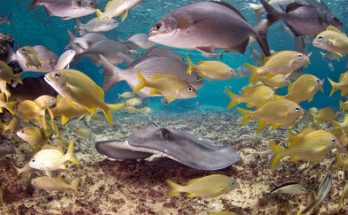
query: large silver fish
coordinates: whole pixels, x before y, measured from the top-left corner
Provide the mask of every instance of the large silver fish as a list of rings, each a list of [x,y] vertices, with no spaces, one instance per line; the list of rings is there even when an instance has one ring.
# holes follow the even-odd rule
[[[66,20],[85,16],[94,13],[96,9],[96,5],[93,1],[89,0],[33,0],[30,6],[30,9],[33,9],[41,5],[44,6],[46,11],[49,16],[54,16],[61,17]]]
[[[102,64],[104,67],[104,72],[105,78],[103,90],[107,91],[114,85],[122,80],[127,82],[127,83],[133,90],[138,84],[138,80],[136,77],[136,72],[139,71],[147,79],[151,79],[153,75],[158,73],[165,74],[173,74],[177,75],[181,79],[187,81],[190,85],[196,89],[200,88],[203,84],[202,80],[198,76],[196,73],[192,73],[189,77],[186,73],[187,66],[183,62],[177,61],[171,58],[165,57],[160,57],[154,56],[144,57],[137,60],[130,64],[127,69],[123,70],[119,68],[114,66],[109,62],[102,56],[99,57],[102,59]],[[143,97],[154,96],[150,94],[150,88],[143,88],[138,94]]]
[[[222,49],[227,51],[244,53],[249,43],[251,37],[256,39],[266,56],[271,55],[266,42],[263,40],[255,29],[250,25],[239,11],[232,6],[224,2],[198,2],[182,7],[176,9],[164,17],[151,28],[149,40],[156,43],[168,46],[185,49],[194,50],[199,50],[205,53],[215,53],[215,49]]]

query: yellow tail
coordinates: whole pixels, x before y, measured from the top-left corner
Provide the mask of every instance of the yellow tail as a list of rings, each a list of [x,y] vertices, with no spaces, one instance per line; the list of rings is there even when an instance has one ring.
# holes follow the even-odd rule
[[[135,87],[133,91],[136,93],[140,91],[141,90],[146,87],[146,82],[147,84],[146,80],[142,74],[138,71],[136,73],[136,77],[138,78],[139,82],[137,86]]]
[[[71,188],[74,192],[78,192],[78,188],[80,180],[81,179],[76,179],[74,180],[73,180],[70,186]]]
[[[250,111],[240,108],[237,108],[237,109],[242,115],[242,119],[240,120],[240,124],[242,125],[250,121],[251,119],[250,115]]]
[[[252,65],[247,63],[245,63],[244,66],[250,71],[255,73],[260,74],[260,69],[259,71],[258,67]]]
[[[253,71],[251,71],[251,75],[249,79],[249,83],[254,84],[255,84],[259,81],[260,77],[259,79],[259,74]]]
[[[98,21],[101,22],[103,18],[104,15],[103,12],[100,11],[100,9],[96,9],[96,16],[98,17]]]
[[[70,141],[67,152],[65,156],[66,156],[66,160],[70,161],[75,164],[77,165],[81,165],[80,164],[74,153],[74,142],[75,141],[71,140]]]
[[[6,103],[5,107],[3,108],[6,108],[12,115],[16,115],[14,113],[14,110],[13,109],[16,104],[16,102],[10,102]]]
[[[186,71],[188,75],[192,75],[191,74],[196,68],[192,61],[191,60],[189,56],[190,55],[186,55],[187,63],[188,63],[187,70]]]
[[[332,89],[330,93],[330,97],[331,96],[339,89],[337,87],[337,83],[336,83],[329,78],[328,78],[330,85],[331,83]]]
[[[178,195],[180,193],[179,188],[182,187],[178,184],[170,180],[166,180],[166,181],[168,185],[171,189],[169,192],[169,196],[172,197]]]
[[[227,94],[230,98],[231,101],[230,102],[227,107],[229,109],[230,109],[239,104],[238,97],[239,99],[239,96],[226,89],[225,90],[225,94]]]
[[[280,161],[282,158],[281,152],[285,149],[283,149],[274,142],[276,141],[271,140],[269,143],[270,146],[274,154],[271,160],[271,169],[275,169],[278,165]]]

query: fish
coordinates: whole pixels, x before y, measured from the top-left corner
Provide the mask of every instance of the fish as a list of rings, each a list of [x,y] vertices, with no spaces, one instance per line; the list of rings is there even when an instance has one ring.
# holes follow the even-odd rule
[[[307,192],[306,188],[302,185],[295,182],[287,182],[289,183],[285,183],[277,187],[270,191],[271,194],[279,193],[295,195],[299,195],[306,194]]]
[[[59,70],[67,68],[69,68],[70,63],[71,63],[76,55],[77,54],[75,50],[74,50],[68,49],[70,50],[67,50],[61,55],[57,61],[57,63],[54,68],[54,70]]]
[[[74,131],[79,137],[86,138],[90,138],[92,135],[90,130],[85,128],[77,127],[79,128],[74,129]]]
[[[80,179],[76,179],[71,182],[71,184],[67,184],[63,179],[59,178],[55,178],[44,176],[40,177],[34,178],[31,180],[31,186],[32,184],[35,188],[44,190],[48,192],[57,191],[62,192],[70,190],[74,191],[76,193],[78,192],[78,188],[80,181]]]
[[[0,93],[0,113],[3,113],[3,109],[6,109],[10,114],[15,115],[14,108],[17,104],[18,103],[14,101],[8,102],[6,102],[6,99],[4,94],[2,93]]]
[[[330,25],[338,27],[342,26],[342,22],[328,10],[318,7],[310,5],[304,5],[297,3],[292,3],[287,6],[285,11],[277,9],[273,7],[268,3],[264,0],[260,0],[266,11],[272,19],[280,20],[284,21],[291,30],[296,37],[303,36],[315,36],[325,30]]]
[[[276,168],[281,160],[286,157],[290,157],[290,162],[295,162],[300,160],[309,161],[315,163],[322,161],[328,153],[339,145],[338,139],[331,133],[327,131],[323,130],[316,130],[310,132],[306,134],[301,138],[297,144],[289,145],[289,148],[286,149],[282,148],[273,141],[270,141],[270,145],[273,151],[274,155],[271,160],[271,168],[274,169]]]
[[[348,54],[348,36],[343,32],[334,26],[328,26],[327,29],[321,32],[314,38],[313,43],[312,43],[314,47],[325,50],[339,57],[341,57]]]
[[[45,171],[47,175],[51,176],[51,172],[57,170],[62,169],[66,169],[66,167],[65,163],[69,161],[76,165],[80,165],[80,163],[76,157],[74,153],[74,142],[75,141],[71,140],[68,147],[67,152],[64,154],[60,149],[52,147],[43,148],[33,156],[29,163],[30,168],[36,169],[38,170]]]
[[[332,87],[330,94],[331,97],[337,90],[341,90],[341,96],[344,96],[348,94],[348,71],[344,73],[342,73],[340,74],[339,81],[338,83],[335,82],[329,78],[328,77],[329,82]]]
[[[343,112],[348,110],[348,101],[342,102],[344,101],[340,101],[340,108],[342,112],[343,110]]]
[[[283,97],[296,103],[302,103],[300,102],[306,101],[311,102],[318,91],[324,92],[323,85],[323,81],[322,81],[317,77],[313,75],[307,74],[305,74],[300,77],[293,83],[290,84],[288,88],[288,94]]]
[[[19,103],[16,110],[16,116],[17,116],[26,122],[30,121],[35,120],[40,128],[46,129],[47,128],[45,112],[45,109],[41,108],[37,103],[31,100],[26,100],[24,101]]]
[[[6,156],[11,154],[15,154],[16,153],[15,148],[12,144],[4,142],[3,141],[0,145],[0,159],[4,158]]]
[[[78,53],[82,52],[84,50],[82,49],[87,49],[97,42],[104,40],[108,40],[108,36],[107,38],[104,34],[98,33],[88,33],[80,37],[76,37],[73,33],[68,30],[67,33],[68,33],[69,41],[69,45]]]
[[[335,120],[332,120],[332,124],[336,127],[335,128],[343,129],[347,129],[348,127],[348,114],[344,115],[344,117],[343,122],[339,122]]]
[[[124,42],[127,46],[129,48],[133,50],[142,49],[148,49],[154,47],[155,44],[154,43],[149,41],[148,39],[148,35],[140,33],[138,34],[136,34],[127,39],[128,40]],[[163,56],[162,54],[161,56]]]
[[[259,107],[275,97],[275,93],[274,92],[270,87],[263,85],[257,85],[255,86],[247,87],[242,90],[242,94],[241,96],[237,95],[226,89],[225,88],[225,93],[229,96],[231,100],[227,107],[229,109],[230,109],[241,103],[245,103],[250,107]]]
[[[266,103],[259,108],[255,111],[249,111],[241,108],[237,108],[242,115],[242,120],[241,118],[240,124],[244,124],[252,119],[258,119],[258,127],[257,132],[260,133],[266,124],[270,124],[272,129],[281,128],[291,128],[295,122],[303,116],[304,110],[296,103],[292,101],[285,99],[275,99],[277,100],[272,100]]]
[[[18,121],[17,117],[13,117],[13,118],[5,123],[1,124],[0,129],[1,127],[1,136],[6,138],[8,139],[12,139],[13,135],[18,129],[20,125],[19,124],[19,119]]]
[[[273,76],[268,76],[269,78],[274,76],[277,74],[290,74],[299,69],[303,67],[308,65],[310,63],[309,56],[306,55],[302,53],[294,51],[279,51],[264,59],[264,65],[260,67],[256,67],[248,63],[244,64],[245,67],[259,75],[266,75],[270,74]]]
[[[142,1],[140,0],[110,0],[105,7],[104,12],[98,9],[96,10],[96,14],[98,18],[98,20],[102,21],[104,19],[111,19],[114,17],[120,16],[122,21],[123,21],[127,18],[128,14],[128,11]]]
[[[241,157],[235,151],[230,144],[225,144],[221,145],[209,140],[197,137],[187,132],[179,130],[166,128],[156,125],[156,127],[137,128],[131,135],[120,139],[108,140],[101,140],[96,142],[96,150],[101,154],[117,160],[142,159],[148,158],[153,154],[158,154],[173,160],[191,168],[202,170],[214,170],[223,169],[240,161]]]
[[[301,142],[302,138],[309,133],[314,131],[317,130],[312,127],[313,126],[308,126],[300,131],[301,132],[296,132],[292,130],[289,130],[288,143],[288,147],[293,146],[294,146],[300,142]]]
[[[239,11],[231,5],[225,2],[198,2],[175,9],[171,12],[159,20],[151,29],[149,35],[149,40],[155,43],[176,48],[192,50],[198,50],[204,53],[215,54],[217,49],[222,49],[229,52],[236,52],[243,53],[245,52],[250,40],[249,38],[252,37],[257,41],[266,56],[271,55],[266,41],[262,39],[254,27],[250,25]]]
[[[40,76],[38,77],[29,77],[25,78],[22,80],[22,84],[18,85],[15,87],[8,85],[8,89],[11,95],[11,99],[18,102],[18,103],[22,102],[26,100],[34,100],[43,95],[47,95],[49,96],[56,97],[57,93],[50,85],[45,82],[44,77],[45,76]]]
[[[43,95],[39,97],[34,100],[35,103],[42,109],[48,109],[54,106],[55,106],[56,102],[56,97],[51,96],[47,95]]]
[[[291,80],[286,75],[280,74],[274,76],[270,78],[266,76],[258,75],[257,73],[253,73],[250,78],[249,81],[250,83],[255,84],[258,82],[262,82],[265,85],[270,87],[274,89],[285,87],[291,84]]]
[[[343,208],[344,204],[344,199],[347,198],[348,194],[348,180],[345,180],[345,184],[343,190],[342,190],[340,199],[339,204],[339,208]]]
[[[102,89],[90,78],[85,74],[79,71],[75,70],[68,70],[66,69],[64,70],[53,71],[45,75],[45,81],[55,89],[61,96],[73,101],[87,108],[87,109],[91,114],[95,114],[98,108],[102,110],[106,118],[107,123],[112,126],[112,112],[121,109],[124,105],[123,103],[110,105],[104,102],[104,93]]]
[[[1,26],[5,23],[9,24],[10,26],[11,22],[11,14],[12,16],[11,12],[10,14],[4,17],[0,17],[0,26]]]
[[[315,124],[316,123],[331,122],[336,119],[336,111],[332,108],[328,107],[319,110],[316,108],[310,108],[309,111],[313,118]]]
[[[41,63],[39,59],[39,55],[38,54],[34,48],[30,46],[25,46],[19,49],[18,49],[16,53],[17,53],[18,57],[24,58],[26,63],[25,67],[26,66],[28,68],[32,67],[36,67],[37,69],[41,69]]]
[[[136,113],[140,112],[139,111],[136,107],[132,106],[126,106],[122,108],[123,111],[131,114]]]
[[[146,57],[162,57],[171,58],[171,59],[183,64],[184,63],[184,59],[182,56],[171,49],[167,47],[163,46],[155,46],[146,50],[146,51],[143,55],[144,59]]]
[[[145,107],[138,109],[138,112],[144,114],[148,114],[152,112],[152,109],[149,107]]]
[[[39,149],[46,144],[50,143],[49,142],[49,138],[44,130],[40,128],[33,126],[26,126],[16,132],[16,135],[24,141],[28,143],[34,150],[38,150]]]
[[[11,96],[11,94],[8,88],[7,83],[6,81],[2,80],[0,80],[0,92],[4,94],[6,98],[6,101],[9,101],[9,99]],[[14,81],[13,83],[15,83]]]
[[[20,73],[14,74],[12,67],[8,66],[4,61],[0,60],[0,79],[4,81],[9,84],[18,83],[22,83],[20,79],[22,73]]]
[[[191,198],[198,197],[204,197],[213,198],[219,196],[223,194],[228,193],[239,186],[237,182],[232,178],[224,175],[218,174],[211,175],[200,178],[190,180],[185,186],[180,185],[170,180],[166,181],[168,185],[171,189],[168,196],[175,196],[181,192],[188,193],[187,197]]]
[[[137,95],[132,92],[123,92],[125,93],[118,94],[118,98],[126,99],[130,99],[135,97]]]
[[[219,61],[200,61],[197,65],[193,64],[189,56],[187,54],[187,58],[188,64],[187,73],[190,75],[193,71],[197,71],[198,75],[203,78],[205,78],[211,80],[227,80],[232,78],[233,77],[237,76],[237,75],[232,68],[231,68],[227,65]]]
[[[138,106],[142,104],[142,100],[138,98],[132,98],[125,101],[125,106],[128,107],[133,107]]]
[[[114,19],[102,19],[100,22],[98,18],[94,18],[85,23],[86,24],[81,23],[78,19],[76,22],[76,29],[81,35],[85,35],[87,33],[92,33],[107,32],[112,30],[118,27],[119,25],[119,23]]]
[[[113,85],[123,80],[134,90],[138,83],[136,72],[140,71],[143,76],[147,79],[151,79],[153,75],[160,74],[173,74],[178,76],[182,80],[189,83],[193,87],[197,90],[203,85],[203,82],[199,76],[195,72],[190,75],[186,75],[187,66],[182,61],[178,61],[170,57],[146,56],[135,61],[131,64],[124,70],[112,65],[107,59],[101,56],[102,63],[104,68],[104,75],[105,79],[103,87],[104,91],[109,91]],[[142,97],[155,96],[150,94],[150,89],[143,89],[136,93]]]
[[[30,11],[31,10],[41,5],[45,7],[45,10],[48,16],[55,16],[60,17],[66,20],[77,18],[89,15],[93,13],[94,13],[97,8],[96,4],[93,1],[89,0],[33,0],[29,7]]]
[[[139,83],[134,89],[135,94],[145,87],[151,88],[150,94],[155,95],[159,95],[165,97],[165,101],[169,103],[177,99],[185,99],[197,97],[197,91],[191,86],[186,82],[179,78],[178,76],[169,74],[154,74],[150,80],[146,80],[142,74],[138,70],[136,73]]]

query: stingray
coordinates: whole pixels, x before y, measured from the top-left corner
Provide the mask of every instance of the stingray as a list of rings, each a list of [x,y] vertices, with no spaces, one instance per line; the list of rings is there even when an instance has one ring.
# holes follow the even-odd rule
[[[241,160],[241,158],[230,145],[217,145],[212,141],[198,138],[186,132],[162,127],[149,127],[135,130],[130,136],[118,140],[102,141],[96,143],[96,148],[99,153],[118,160],[135,159],[144,159],[149,157],[154,154],[159,154],[189,167],[201,170],[216,170],[225,168]]]

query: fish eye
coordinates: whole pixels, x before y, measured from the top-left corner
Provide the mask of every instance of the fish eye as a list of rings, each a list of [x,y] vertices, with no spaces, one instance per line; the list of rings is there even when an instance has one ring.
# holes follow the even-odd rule
[[[193,89],[192,87],[188,87],[188,91],[190,92],[194,90]]]
[[[30,160],[33,162],[35,162],[35,159]]]
[[[231,187],[232,186],[236,185],[236,182],[232,181],[233,182],[230,182]]]
[[[298,59],[299,57],[301,59],[303,56],[303,54],[299,53],[298,55]]]
[[[161,23],[157,23],[155,26],[156,30],[159,30],[161,27],[162,26]]]
[[[201,81],[201,78],[199,77],[197,77],[197,81]]]
[[[336,143],[337,139],[335,138],[334,137],[331,141],[334,143]]]
[[[318,38],[321,42],[323,40],[323,36],[318,36]]]
[[[55,79],[56,78],[60,78],[61,74],[60,76],[60,72],[59,74],[58,72],[54,74]]]
[[[296,112],[298,112],[302,109],[299,107],[297,107],[295,108]]]

